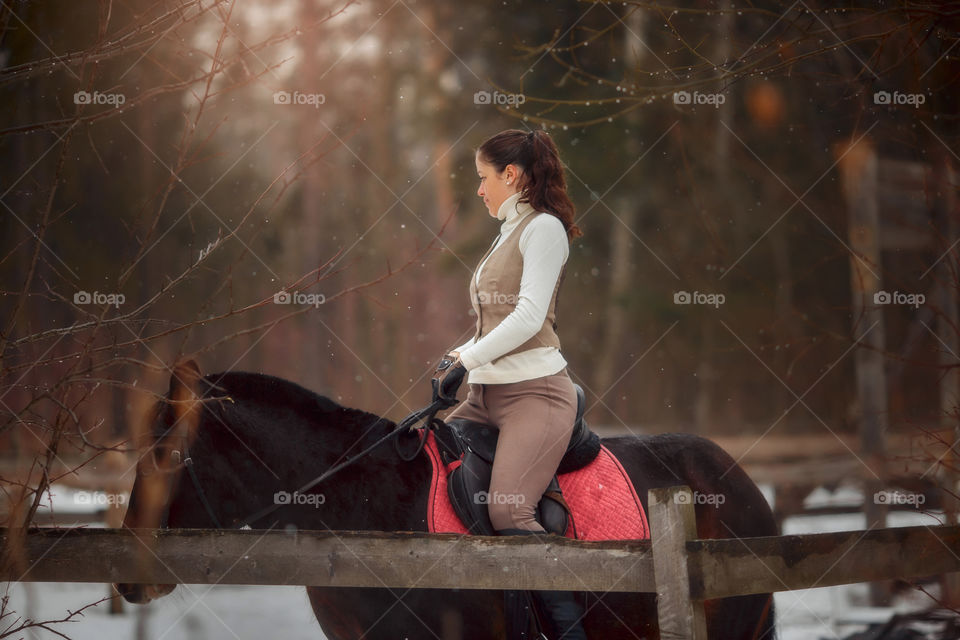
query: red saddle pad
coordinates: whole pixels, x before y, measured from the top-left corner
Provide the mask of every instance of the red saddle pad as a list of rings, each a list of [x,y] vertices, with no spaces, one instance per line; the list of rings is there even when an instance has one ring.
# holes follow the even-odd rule
[[[572,513],[572,518],[565,533],[565,537],[588,540],[649,539],[649,529],[647,519],[640,500],[627,474],[613,453],[602,445],[598,457],[584,468],[557,476],[563,495]],[[428,498],[427,524],[429,532],[469,534],[468,531],[454,511],[448,496],[447,485],[447,470],[442,461],[434,435],[430,431],[424,449],[431,460],[432,470],[430,492]]]

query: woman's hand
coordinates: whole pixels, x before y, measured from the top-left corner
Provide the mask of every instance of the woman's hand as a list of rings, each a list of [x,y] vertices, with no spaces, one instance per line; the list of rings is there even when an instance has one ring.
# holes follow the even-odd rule
[[[452,351],[445,355],[438,365],[431,381],[433,389],[434,401],[440,401],[448,406],[452,406],[457,403],[456,394],[466,372],[464,365],[460,362],[458,351]]]
[[[437,375],[448,371],[460,363],[458,351],[451,351],[444,355],[437,367],[433,376],[437,378]]]

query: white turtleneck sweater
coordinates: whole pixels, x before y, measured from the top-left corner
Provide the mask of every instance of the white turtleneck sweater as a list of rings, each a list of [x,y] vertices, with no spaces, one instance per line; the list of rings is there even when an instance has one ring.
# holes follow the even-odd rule
[[[498,384],[517,382],[558,373],[568,364],[556,347],[538,347],[501,358],[494,364],[493,360],[521,345],[535,335],[543,325],[556,282],[569,255],[569,247],[566,232],[561,221],[552,214],[538,216],[524,228],[519,239],[519,248],[524,260],[517,306],[499,325],[475,343],[473,338],[456,349],[464,366],[468,370],[467,383]],[[519,203],[520,193],[507,197],[499,208],[497,218],[502,221],[499,238],[493,250],[499,248],[524,217],[535,211],[529,203]],[[475,271],[478,279],[487,259]]]

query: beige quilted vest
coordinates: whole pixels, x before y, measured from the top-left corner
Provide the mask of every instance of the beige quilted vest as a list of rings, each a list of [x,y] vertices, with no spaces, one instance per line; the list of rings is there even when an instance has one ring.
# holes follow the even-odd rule
[[[477,329],[474,337],[476,341],[489,333],[513,311],[518,301],[523,265],[523,257],[519,247],[519,239],[524,229],[536,216],[549,214],[533,212],[526,215],[512,231],[506,241],[493,252],[496,239],[478,265],[487,259],[477,284],[476,269],[470,281],[470,293],[472,306],[477,317]],[[565,265],[555,285],[544,322],[537,334],[516,348],[500,357],[516,354],[533,348],[548,346],[559,348],[560,343],[556,330],[556,310],[558,293],[565,271]]]

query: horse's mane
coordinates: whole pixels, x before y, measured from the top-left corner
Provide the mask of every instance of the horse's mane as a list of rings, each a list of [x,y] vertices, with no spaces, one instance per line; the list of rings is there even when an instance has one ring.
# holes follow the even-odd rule
[[[315,417],[319,414],[339,414],[339,420],[349,427],[350,423],[360,426],[380,421],[386,426],[393,425],[391,421],[369,412],[344,406],[327,397],[286,379],[259,373],[235,371],[228,371],[208,375],[203,379],[205,388],[202,395],[209,398],[214,397],[229,396],[235,400],[246,400],[253,401],[262,406],[280,408],[307,417]]]
[[[319,410],[325,413],[334,412],[346,408],[327,397],[303,387],[296,383],[285,379],[265,374],[239,371],[226,371],[205,376],[204,381],[208,383],[203,395],[207,397],[215,397],[225,395],[253,399],[264,404],[306,409],[313,413]]]

